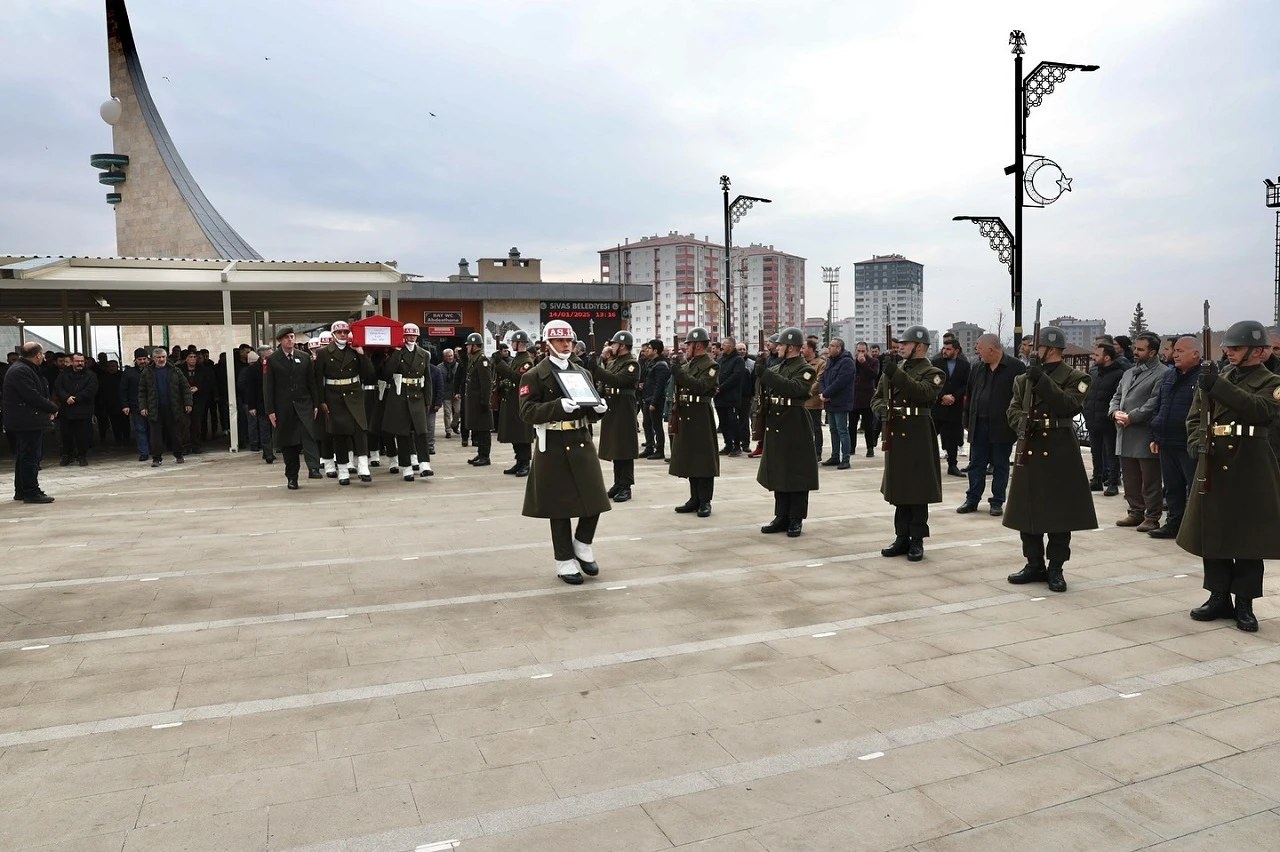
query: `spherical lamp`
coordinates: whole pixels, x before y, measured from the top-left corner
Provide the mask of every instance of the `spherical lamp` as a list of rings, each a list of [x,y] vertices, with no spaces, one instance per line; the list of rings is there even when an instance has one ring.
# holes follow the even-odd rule
[[[122,105],[118,98],[111,98],[103,103],[99,110],[101,118],[109,125],[113,126],[118,122],[122,115]]]

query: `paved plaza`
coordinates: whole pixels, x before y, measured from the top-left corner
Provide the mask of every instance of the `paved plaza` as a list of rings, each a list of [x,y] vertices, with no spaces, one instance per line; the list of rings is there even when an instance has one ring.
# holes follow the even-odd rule
[[[1198,562],[1174,546],[1116,526],[1124,498],[1096,498],[1102,530],[1075,534],[1066,595],[1004,582],[1022,564],[1016,535],[985,513],[957,516],[964,480],[948,478],[922,564],[878,556],[891,536],[891,511],[878,494],[881,460],[857,458],[851,471],[824,470],[802,538],[759,535],[773,501],[755,482],[756,461],[726,458],[710,519],[672,513],[688,491],[660,462],[638,460],[636,498],[603,516],[595,547],[602,575],[574,588],[555,580],[547,523],[519,516],[524,482],[502,474],[510,448],[494,445],[495,467],[471,469],[457,440],[441,440],[434,479],[409,484],[377,468],[375,486],[311,481],[288,493],[280,464],[268,468],[254,454],[208,454],[154,470],[129,458],[64,469],[47,459],[41,482],[55,505],[0,505],[0,848],[49,852],[402,851],[454,839],[462,852],[912,850],[1130,850],[1275,849],[1280,832],[1280,606],[1274,596],[1258,601],[1259,634],[1189,620],[1187,610],[1203,601]]]

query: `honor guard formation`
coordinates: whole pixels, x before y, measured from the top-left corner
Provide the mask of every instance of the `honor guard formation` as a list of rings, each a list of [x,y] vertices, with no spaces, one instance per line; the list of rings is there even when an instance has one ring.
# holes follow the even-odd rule
[[[619,330],[598,353],[585,350],[569,322],[547,322],[537,341],[520,329],[488,351],[482,334],[469,334],[462,354],[420,345],[420,328],[411,322],[398,329],[399,345],[355,345],[352,324],[340,319],[299,347],[293,328],[280,328],[275,346],[245,352],[236,382],[253,448],[270,464],[282,455],[287,489],[297,491],[304,458],[309,479],[370,486],[385,457],[389,473],[408,483],[433,476],[437,412],[444,411],[445,436],[474,447],[472,467],[491,465],[491,435],[512,448],[512,464],[502,472],[524,480],[523,515],[549,519],[556,577],[574,586],[601,572],[592,546],[601,514],[634,498],[636,459],[665,462],[670,475],[687,481],[688,497],[674,512],[709,518],[723,457],[757,459],[756,482],[774,495],[773,516],[759,532],[802,536],[811,492],[820,488],[819,466],[847,470],[861,419],[867,457],[882,449],[881,494],[893,508],[893,538],[880,555],[924,561],[930,506],[942,502],[943,473],[970,481],[958,514],[974,513],[990,482],[989,513],[1019,533],[1025,564],[1006,581],[1065,593],[1073,532],[1098,528],[1093,493],[1115,496],[1122,471],[1128,513],[1116,523],[1175,543],[1202,559],[1208,599],[1189,614],[1196,620],[1232,619],[1242,631],[1258,630],[1251,602],[1262,594],[1264,560],[1280,556],[1280,474],[1275,447],[1280,428],[1280,359],[1262,323],[1238,321],[1221,338],[1222,362],[1212,359],[1206,306],[1204,340],[1139,335],[1128,352],[1126,338],[1098,338],[1089,371],[1068,364],[1063,329],[1037,324],[1018,359],[1004,352],[994,334],[979,336],[971,363],[950,336],[932,361],[930,332],[916,325],[879,347],[833,339],[825,350],[793,326],[777,332],[752,359],[743,345],[723,340],[716,358],[707,328],[693,328],[672,360],[659,339],[637,346],[632,333]],[[217,375],[196,351],[139,350],[117,384],[122,416],[132,419],[141,460],[160,466],[167,446],[178,464],[199,448],[198,434],[217,405]],[[79,354],[50,370],[38,344],[26,345],[3,379],[3,424],[19,450],[52,419],[62,418],[63,464],[86,463],[77,417],[98,393],[98,377]],[[14,499],[47,504],[29,453],[18,452]],[[1086,472],[1078,436],[1078,416],[1089,431],[1094,475]],[[958,469],[957,452],[968,432],[968,470]],[[823,414],[830,431],[830,454],[824,461]],[[601,461],[612,467],[612,484],[605,488]]]

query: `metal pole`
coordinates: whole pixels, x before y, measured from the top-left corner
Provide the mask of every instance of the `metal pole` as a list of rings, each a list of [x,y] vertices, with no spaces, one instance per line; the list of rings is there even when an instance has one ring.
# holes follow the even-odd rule
[[[1275,292],[1274,323],[1280,329],[1280,210],[1277,210],[1276,219],[1276,250],[1275,273]]]
[[[63,348],[64,352],[68,352],[72,350],[69,324],[70,322],[68,303],[68,295],[65,289],[60,292],[60,301],[63,337]]]
[[[1021,51],[1014,53],[1014,131],[1015,135],[1014,166],[1014,243],[1012,255],[1012,303],[1014,319],[1015,348],[1020,342],[1022,337],[1023,269],[1023,198],[1025,131],[1025,101],[1023,85],[1023,57]]]
[[[229,389],[232,394],[236,386],[235,379],[235,365],[237,361],[237,354],[233,324],[231,302],[231,291],[224,289],[222,293],[222,300],[225,343],[228,355],[225,365],[226,377]],[[238,442],[235,437],[238,433],[238,409],[233,399],[228,405],[229,417],[228,423],[229,449],[230,453],[234,454],[238,452]]]
[[[724,257],[724,287],[727,297],[724,301],[724,329],[721,334],[721,339],[732,335],[732,329],[729,321],[730,313],[730,295],[728,283],[731,279],[731,230],[732,226],[730,212],[729,189],[729,182],[727,178],[722,178],[723,198],[724,230],[725,234]]]

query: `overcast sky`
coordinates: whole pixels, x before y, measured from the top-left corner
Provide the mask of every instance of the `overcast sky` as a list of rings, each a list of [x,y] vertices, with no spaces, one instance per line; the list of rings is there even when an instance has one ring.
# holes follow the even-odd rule
[[[598,249],[673,229],[721,238],[720,174],[732,176],[735,191],[773,198],[737,225],[735,242],[764,242],[808,258],[807,314],[826,313],[821,265],[843,266],[843,315],[852,307],[852,263],[892,251],[925,263],[926,324],[938,329],[964,319],[990,328],[1008,297],[1008,274],[972,224],[951,222],[956,214],[1012,216],[1012,71],[1007,32],[1022,28],[1028,37],[1027,73],[1041,60],[1099,64],[1098,73],[1073,73],[1029,118],[1029,150],[1055,159],[1075,183],[1058,204],[1026,213],[1026,325],[1039,297],[1048,316],[1104,317],[1115,332],[1126,328],[1138,299],[1158,332],[1197,328],[1203,298],[1213,301],[1215,327],[1245,316],[1270,321],[1273,304],[1275,218],[1264,206],[1263,177],[1280,175],[1280,4],[1271,0],[1078,0],[1070,3],[745,0],[667,2],[618,0],[272,0],[129,0],[131,19],[149,86],[180,152],[213,203],[262,255],[282,259],[396,259],[407,272],[446,276],[460,257],[501,256],[511,245],[544,260],[545,279],[598,278]],[[5,0],[0,5],[0,103],[5,104],[6,193],[0,204],[0,253],[113,254],[113,217],[87,156],[110,149],[110,132],[96,111],[108,94],[103,3],[98,0]]]

